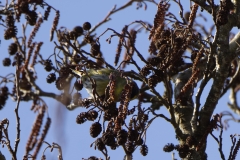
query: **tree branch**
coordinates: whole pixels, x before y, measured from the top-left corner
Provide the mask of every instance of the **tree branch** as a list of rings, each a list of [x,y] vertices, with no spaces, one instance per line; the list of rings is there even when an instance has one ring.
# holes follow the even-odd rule
[[[206,0],[191,0],[191,1],[196,3],[209,13],[211,14],[212,10],[211,6],[206,4]]]
[[[215,70],[216,68],[216,73],[214,77],[213,78],[213,84],[210,91],[205,103],[203,107],[200,112],[200,116],[199,119],[200,126],[199,130],[201,133],[205,130],[208,125],[210,119],[221,95],[225,80],[227,78],[229,71],[228,69],[232,60],[235,58],[235,52],[230,52],[229,47],[229,33],[232,28],[232,25],[228,23],[226,25],[218,27],[217,28],[215,36],[213,43],[213,48],[216,48],[216,50],[211,50],[212,54],[216,55],[216,65]]]

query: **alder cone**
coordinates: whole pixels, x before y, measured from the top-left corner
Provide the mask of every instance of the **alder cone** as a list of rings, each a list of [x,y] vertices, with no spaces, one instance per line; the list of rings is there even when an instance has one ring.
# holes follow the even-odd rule
[[[95,122],[95,124],[94,122],[90,128],[90,135],[94,138],[95,138],[101,133],[102,129],[101,124],[99,122]]]

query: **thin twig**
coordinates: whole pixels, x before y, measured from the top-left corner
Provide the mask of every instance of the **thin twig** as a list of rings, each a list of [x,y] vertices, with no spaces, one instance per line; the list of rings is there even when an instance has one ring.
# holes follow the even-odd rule
[[[228,160],[232,160],[233,151],[236,144],[236,140],[235,136],[232,136],[231,134],[232,145],[230,151],[229,157]]]
[[[20,72],[19,67],[19,55],[17,55],[17,62],[15,76],[16,91],[17,95],[17,102],[15,110],[14,109],[15,113],[17,122],[17,136],[15,142],[14,151],[16,157],[17,154],[18,147],[20,140],[20,120],[19,113],[18,113],[20,101],[21,97],[20,98],[19,83],[19,70]]]
[[[7,119],[7,124],[6,122],[7,127],[3,129],[4,135],[5,133],[6,142],[5,143],[9,151],[12,156],[12,160],[17,160],[16,154],[15,153],[11,146],[9,137],[8,132],[9,121]]]
[[[210,134],[219,145],[219,141],[215,135],[214,136],[212,132],[210,132]]]
[[[122,6],[116,9],[116,5],[114,5],[114,6],[103,20],[96,25],[91,29],[90,33],[94,32],[98,27],[107,22],[108,22],[110,19],[111,21],[110,16],[117,12],[126,8],[132,5],[132,3],[136,0],[131,0]]]
[[[222,160],[225,160],[225,158],[222,148],[223,143],[222,145],[222,141],[223,137],[222,139],[223,129],[222,123],[220,120],[220,128],[219,141],[219,149],[218,147]]]

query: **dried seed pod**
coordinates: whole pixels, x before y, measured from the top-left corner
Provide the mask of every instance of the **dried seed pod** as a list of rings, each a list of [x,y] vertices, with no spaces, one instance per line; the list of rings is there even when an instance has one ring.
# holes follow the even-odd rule
[[[172,143],[168,143],[168,144],[164,146],[163,151],[168,152],[170,152],[174,150],[175,148],[173,144]]]
[[[93,156],[92,156],[87,159],[88,160],[99,160],[97,157]]]
[[[83,25],[83,29],[86,30],[90,30],[91,28],[91,23],[89,22],[85,22]]]
[[[73,30],[76,34],[76,37],[78,37],[82,35],[83,33],[83,28],[80,26],[75,26],[73,29]]]
[[[67,84],[66,79],[65,77],[58,77],[55,83],[58,90],[63,90],[66,85]]]
[[[106,110],[105,109],[104,116],[104,121],[108,121],[112,118],[117,116],[118,114],[118,110],[115,106],[114,108],[110,108]]]
[[[100,45],[96,43],[92,43],[91,46],[91,53],[93,56],[97,56],[100,52]]]
[[[157,55],[157,49],[155,44],[153,43],[155,42],[151,42],[149,46],[148,53],[149,51],[150,55]]]
[[[0,88],[3,95],[7,95],[9,90],[7,86],[3,86],[5,87]]]
[[[77,64],[81,61],[81,57],[77,54],[75,56],[74,54],[73,61]]]
[[[35,25],[38,17],[37,13],[34,11],[31,11],[27,12],[27,13],[25,17],[29,24],[30,25],[32,26]]]
[[[149,59],[149,63],[153,66],[155,66],[159,65],[162,60],[160,57],[154,57]]]
[[[92,44],[94,41],[94,40],[93,36],[89,35],[86,35],[84,38],[84,42]]]
[[[51,83],[55,81],[56,80],[56,76],[55,73],[51,73],[47,76],[46,81],[47,79],[47,83]]]
[[[5,21],[7,26],[10,27],[14,27],[14,22],[15,22],[14,18],[12,14],[10,14],[6,17]]]
[[[95,138],[101,133],[102,129],[101,124],[99,122],[95,122],[95,124],[94,122],[90,128],[90,135],[94,138]]]
[[[74,40],[77,39],[77,35],[75,31],[71,31],[67,33],[69,34],[67,35],[70,40]]]
[[[72,71],[70,70],[69,66],[66,66],[62,67],[59,71],[59,76],[66,78],[67,78]]]
[[[83,98],[82,105],[87,108],[91,105],[91,100],[90,100],[86,98],[84,100]]]
[[[87,119],[90,121],[94,121],[98,116],[98,112],[94,110],[89,110],[91,111],[87,112]]]
[[[148,82],[149,87],[156,87],[156,86],[158,82],[157,78],[159,78],[155,75],[153,75],[149,77]]]
[[[1,93],[0,96],[0,110],[3,108],[6,103],[7,98],[8,100],[8,96],[6,96],[6,95]]]
[[[114,134],[112,132],[108,132],[106,133],[102,136],[102,140],[104,144],[108,146],[112,146],[116,144],[114,143],[116,143]]]
[[[122,145],[126,143],[128,135],[126,130],[123,129],[121,130],[117,133],[117,143],[118,145]]]
[[[98,150],[103,151],[105,149],[105,145],[102,140],[101,138],[98,138],[95,143]]]
[[[127,142],[125,146],[126,147],[126,151],[130,154],[132,154],[134,150],[134,146],[132,142]]]
[[[141,69],[140,74],[143,76],[148,76],[151,72],[152,67],[148,65],[145,66]]]
[[[143,144],[140,149],[140,153],[144,156],[146,156],[148,153],[148,148],[146,144]]]
[[[83,112],[81,113],[77,116],[76,121],[77,124],[81,124],[85,122],[86,122],[87,118],[86,120],[86,112]]]
[[[49,59],[44,62],[45,68],[44,69],[48,72],[50,72],[52,70],[53,66],[52,65],[52,61]]]
[[[11,59],[10,58],[6,58],[4,59],[3,60],[3,66],[10,66],[11,64]]]
[[[132,129],[128,131],[128,140],[131,141],[136,141],[138,138],[139,134],[137,130],[134,130]]]
[[[180,145],[178,149],[180,159],[181,158],[185,158],[189,153],[189,146],[187,145]]]
[[[28,2],[24,1],[21,1],[19,7],[19,12],[24,13],[28,13],[29,11],[29,9]]]
[[[18,48],[18,47],[16,43],[11,43],[8,48],[8,51],[10,55],[13,55],[17,52]]]
[[[13,27],[9,27],[6,31],[5,29],[4,38],[6,40],[8,40],[14,37],[16,37],[17,32],[17,28],[15,26],[11,26]]]
[[[75,89],[78,91],[82,90],[83,88],[83,83],[82,85],[81,81],[76,81],[74,84]]]
[[[22,64],[23,60],[24,60],[22,55],[16,54],[15,53],[13,64],[12,62],[12,66],[14,66],[18,64],[20,66]]]

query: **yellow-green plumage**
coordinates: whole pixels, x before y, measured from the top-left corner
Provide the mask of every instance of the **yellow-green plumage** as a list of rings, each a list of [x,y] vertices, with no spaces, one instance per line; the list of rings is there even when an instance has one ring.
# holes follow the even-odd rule
[[[93,96],[93,94],[92,83],[89,77],[91,77],[96,83],[96,91],[99,96],[103,96],[105,94],[105,90],[110,80],[109,76],[110,76],[111,72],[114,77],[115,83],[114,97],[114,101],[118,101],[120,99],[121,93],[124,87],[127,83],[127,79],[121,77],[120,72],[116,70],[109,69],[103,68],[105,69],[95,70],[91,69],[86,71],[87,73],[80,71],[72,70],[74,73],[80,76],[84,87],[92,98]],[[132,93],[134,93],[133,97],[130,98],[136,98],[136,97],[138,94],[139,90],[135,82],[133,80],[134,84],[134,89]]]

